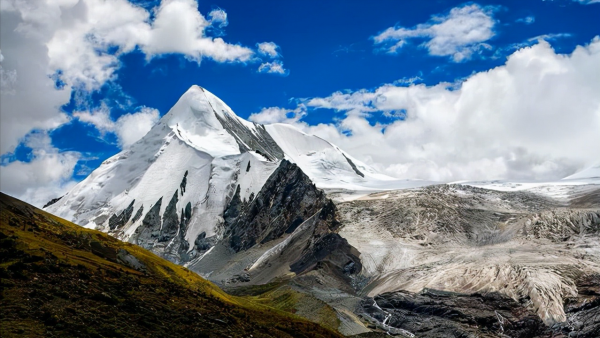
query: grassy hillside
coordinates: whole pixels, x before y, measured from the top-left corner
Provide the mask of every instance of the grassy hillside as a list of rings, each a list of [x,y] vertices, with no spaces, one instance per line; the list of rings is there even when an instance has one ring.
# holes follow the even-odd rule
[[[69,336],[84,337],[326,337],[340,337],[337,333],[300,318],[245,299],[228,295],[214,285],[182,267],[169,262],[139,247],[119,241],[101,232],[85,229],[6,195],[0,194],[0,273],[2,288],[0,303],[0,336],[61,337]]]
[[[240,296],[253,302],[263,304],[273,308],[300,316],[327,328],[337,330],[340,324],[336,311],[330,306],[324,302],[306,293],[298,291],[288,284],[289,281],[282,280],[277,282],[261,285],[245,286],[226,289],[228,293],[235,295]]]

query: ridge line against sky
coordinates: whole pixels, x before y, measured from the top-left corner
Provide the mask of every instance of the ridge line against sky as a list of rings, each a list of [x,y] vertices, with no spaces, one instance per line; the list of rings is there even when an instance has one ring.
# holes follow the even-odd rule
[[[598,1],[559,0],[524,3],[517,1],[440,1],[433,3],[391,4],[387,2],[293,2],[270,4],[261,2],[173,0],[130,2],[126,0],[76,0],[27,2],[3,0],[0,7],[1,145],[0,189],[37,205],[59,195],[88,174],[105,159],[140,139],[193,83],[204,86],[231,106],[238,115],[260,123],[288,123],[328,140],[382,172],[395,177],[445,181],[485,179],[546,180],[563,178],[600,160],[600,56],[599,30],[594,23],[600,12]],[[360,23],[348,19],[360,16]]]

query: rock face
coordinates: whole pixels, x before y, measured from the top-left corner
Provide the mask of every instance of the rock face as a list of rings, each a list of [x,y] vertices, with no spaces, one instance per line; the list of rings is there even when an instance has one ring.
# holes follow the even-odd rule
[[[2,296],[0,300],[0,336],[8,338],[17,337],[168,337],[172,338],[217,337],[342,338],[338,333],[292,315],[266,308],[248,300],[229,296],[212,284],[186,269],[159,258],[147,251],[93,230],[85,229],[0,193],[0,273],[2,284]]]
[[[268,133],[263,125],[255,125],[256,127],[255,132],[251,132],[239,119],[234,118],[228,114],[217,114],[215,115],[221,124],[230,135],[235,138],[241,153],[249,151],[255,151],[271,161],[280,160],[284,158],[284,154],[282,150]]]
[[[237,252],[248,249],[258,243],[264,243],[279,238],[285,233],[290,234],[301,224],[321,209],[327,204],[332,204],[321,190],[317,189],[310,179],[294,164],[284,159],[279,166],[268,179],[259,193],[250,201],[245,202],[240,199],[239,188],[223,214],[225,230],[224,238],[228,238],[231,248]],[[334,222],[330,226],[333,231],[338,224]]]
[[[352,160],[347,157],[348,156],[343,155],[345,159],[346,159],[348,163],[356,173],[358,175],[362,177],[364,177],[364,175],[357,167]]]
[[[600,337],[600,274],[588,274],[579,276],[576,280],[578,291],[577,296],[566,299],[565,305],[566,321],[554,324],[552,329],[556,336],[562,334],[569,337]]]
[[[528,217],[523,228],[523,235],[528,238],[543,239],[547,239],[556,242],[563,242],[574,236],[593,235],[597,236],[600,235],[600,210],[557,209],[557,210],[548,210],[534,214]]]
[[[211,265],[211,276],[215,272],[229,276],[243,276],[243,278],[226,278],[225,283],[249,282],[254,283],[267,282],[288,272],[299,274],[317,268],[318,264],[326,262],[342,275],[352,275],[360,272],[361,266],[358,252],[336,233],[340,225],[335,204],[307,177],[297,165],[283,159],[280,164],[258,193],[249,200],[241,200],[239,187],[223,214],[223,236],[215,242],[207,242],[204,233],[195,241],[200,250],[214,246],[219,249],[212,251],[190,265],[191,269],[204,273],[203,266]],[[236,268],[224,263],[238,261],[247,261],[249,265],[241,265]],[[214,260],[218,260],[221,264],[210,264]],[[249,253],[257,256],[252,257]]]
[[[424,289],[421,293],[413,293],[402,291],[391,293],[385,293],[372,298],[367,298],[362,302],[363,316],[366,320],[383,330],[400,335],[422,337],[497,337],[502,335],[515,338],[551,336],[550,331],[536,314],[528,310],[521,304],[508,297],[498,293],[478,294],[465,295]]]
[[[108,221],[109,229],[113,231],[124,226],[130,219],[133,213],[133,211],[135,200],[133,200],[128,207],[124,210],[118,215],[114,214],[110,217]]]
[[[567,299],[565,306],[567,321],[548,326],[544,324],[540,317],[529,309],[527,301],[519,302],[498,292],[479,294],[463,294],[425,289],[418,293],[403,291],[386,293],[364,299],[360,306],[361,317],[380,331],[403,336],[432,337],[506,337],[575,337],[590,338],[600,336],[600,275],[586,275],[577,279],[579,293],[577,297]]]
[[[162,198],[160,198],[150,209],[146,214],[142,222],[142,225],[136,228],[135,232],[131,239],[132,242],[146,249],[151,249],[154,247],[154,243],[158,240],[160,234],[161,220],[160,211],[162,203]]]
[[[339,234],[361,253],[362,274],[368,281],[359,293],[389,303],[389,309],[396,308],[397,321],[393,326],[391,318],[372,316],[373,324],[383,329],[385,325],[410,331],[419,328],[408,323],[415,322],[428,330],[423,336],[443,336],[434,328],[442,327],[457,335],[501,335],[531,337],[549,334],[594,337],[598,329],[598,309],[597,305],[600,270],[599,232],[600,204],[595,186],[575,188],[575,198],[557,199],[534,191],[502,192],[459,185],[441,185],[412,190],[371,194],[359,200],[337,204],[342,225]],[[512,317],[508,314],[501,315],[515,325],[512,329],[480,324],[461,318],[488,311],[486,318],[494,318],[492,310],[500,312],[507,307],[511,309]],[[542,320],[535,324],[520,315],[525,312]],[[427,317],[435,312],[429,305],[441,306],[441,316]],[[428,289],[441,290],[433,295],[421,293]],[[480,301],[491,307],[486,310],[478,305]]]

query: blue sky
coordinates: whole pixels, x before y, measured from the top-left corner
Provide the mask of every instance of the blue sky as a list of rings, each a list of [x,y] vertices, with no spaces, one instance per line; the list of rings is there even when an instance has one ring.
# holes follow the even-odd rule
[[[383,160],[365,150],[371,142],[360,137],[359,123],[384,131],[392,124],[417,114],[415,106],[403,104],[385,108],[364,96],[388,97],[381,92],[390,86],[405,88],[427,88],[428,96],[434,95],[440,83],[447,83],[446,90],[458,90],[463,82],[496,67],[508,67],[507,59],[523,47],[536,46],[526,57],[537,58],[534,53],[571,56],[577,46],[589,46],[599,34],[600,3],[568,0],[542,1],[204,1],[142,1],[110,0],[102,8],[96,0],[72,1],[57,7],[42,3],[35,9],[19,7],[18,2],[3,2],[1,47],[3,140],[2,155],[3,189],[20,196],[53,196],[87,176],[102,161],[120,151],[161,117],[193,83],[203,86],[226,102],[239,116],[261,122],[286,122],[333,140],[354,155],[393,176],[411,178],[463,179],[470,174],[458,164],[437,155],[421,154],[409,159]],[[542,139],[524,140],[513,149],[524,148],[523,159],[517,149],[505,154],[482,155],[479,149],[461,163],[466,167],[485,159],[487,164],[472,175],[477,178],[555,178],[600,159],[597,152],[586,158],[550,157]],[[186,36],[171,28],[187,19],[168,21],[166,8],[190,13],[196,7],[200,14],[189,18],[191,24],[203,27]],[[492,177],[481,174],[500,157],[513,164]],[[586,96],[579,100],[589,100],[588,128],[595,128],[596,101]],[[62,15],[32,20],[27,11],[49,13],[52,6]],[[576,80],[574,85],[589,90],[600,79]],[[37,88],[42,79],[50,79],[51,84]],[[54,164],[56,172],[40,172]],[[103,22],[107,12],[116,17]],[[192,45],[203,38],[206,45]],[[407,169],[403,163],[418,163]],[[18,171],[17,179],[9,176]],[[539,170],[542,174],[526,174]]]

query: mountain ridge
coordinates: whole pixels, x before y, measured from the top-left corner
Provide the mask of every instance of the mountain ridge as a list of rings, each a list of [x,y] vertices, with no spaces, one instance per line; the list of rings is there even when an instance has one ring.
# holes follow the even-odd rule
[[[140,140],[129,148],[103,162],[101,166],[59,199],[46,206],[46,210],[91,228],[102,229],[121,239],[135,242],[178,263],[184,263],[202,255],[206,250],[196,250],[198,241],[203,248],[221,239],[223,229],[223,213],[239,188],[240,200],[250,200],[259,193],[267,180],[285,160],[291,161],[310,177],[311,181],[320,189],[377,190],[398,181],[379,173],[323,139],[302,132],[291,126],[279,124],[265,126],[241,119],[221,100],[202,87],[192,86],[163,118]],[[139,228],[144,225],[152,230],[144,232]]]
[[[600,327],[593,323],[598,314],[584,305],[598,300],[594,293],[600,292],[600,256],[592,244],[597,243],[600,226],[599,179],[565,180],[553,182],[461,182],[457,184],[396,180],[381,174],[327,141],[284,124],[260,125],[238,118],[224,103],[201,87],[192,87],[148,134],[130,148],[111,158],[47,210],[139,245],[171,261],[184,266],[233,293],[250,295],[317,320],[316,308],[335,312],[337,319],[324,321],[347,336],[375,331],[412,336],[415,325],[406,325],[405,317],[425,322],[430,320],[462,334],[501,335],[505,327],[492,321],[504,306],[512,309],[501,316],[515,322],[514,333],[521,337],[578,334],[591,338]],[[479,313],[467,303],[480,299],[494,300],[482,310],[479,327],[451,317],[451,312]],[[417,312],[412,308],[439,298],[440,292],[444,296],[435,315]],[[423,337],[436,337],[436,325],[423,327]],[[571,325],[572,321],[581,322],[581,329]],[[294,298],[293,305],[281,299]],[[552,263],[552,257],[560,257],[561,261]],[[381,300],[382,306],[368,305]]]
[[[40,337],[63,336],[92,337],[188,337],[243,336],[266,337],[340,337],[339,334],[291,314],[268,307],[244,298],[231,296],[187,269],[172,263],[136,246],[121,242],[104,233],[83,228],[1,193],[0,198],[0,238],[2,290],[0,301],[0,334],[4,337]]]

